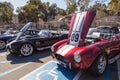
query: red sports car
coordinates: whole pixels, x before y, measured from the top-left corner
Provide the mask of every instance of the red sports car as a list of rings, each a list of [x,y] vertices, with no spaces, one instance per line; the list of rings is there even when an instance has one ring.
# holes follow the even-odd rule
[[[115,57],[120,51],[120,41],[119,34],[118,36],[119,30],[118,31],[117,27],[111,27],[113,28],[107,27],[106,26],[95,28],[94,30],[90,30],[93,32],[89,32],[89,33],[87,36],[88,31],[93,20],[96,14],[96,11],[89,11],[85,12],[74,14],[71,20],[69,34],[68,39],[63,40],[56,43],[51,47],[52,53],[53,51],[53,55],[60,63],[60,64],[67,68],[72,69],[84,70],[83,71],[89,70],[94,74],[97,76],[99,76],[103,74],[105,70],[108,63],[112,63],[114,60],[118,58],[118,57],[119,56]]]

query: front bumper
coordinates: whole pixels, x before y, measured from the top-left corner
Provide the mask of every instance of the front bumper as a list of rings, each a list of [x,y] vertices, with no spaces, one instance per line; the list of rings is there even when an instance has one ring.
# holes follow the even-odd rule
[[[60,65],[66,68],[69,68],[71,70],[74,68],[71,62],[70,62],[62,56],[58,54],[55,54],[55,56],[58,61]]]

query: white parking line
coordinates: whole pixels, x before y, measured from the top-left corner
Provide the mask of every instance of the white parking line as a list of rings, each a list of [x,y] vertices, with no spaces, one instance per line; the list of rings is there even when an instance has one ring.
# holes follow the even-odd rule
[[[0,53],[0,56],[4,56],[8,54],[9,53]]]
[[[79,71],[73,80],[78,80],[80,77],[82,73],[80,72],[82,71]]]
[[[117,61],[118,73],[118,79],[120,80],[120,59],[117,60]]]
[[[5,63],[9,63],[13,61],[0,61],[0,64]]]
[[[29,62],[27,63],[26,63],[20,66],[15,68],[2,73],[0,73],[0,77],[4,76],[8,74],[17,70],[23,67],[28,65],[29,64],[33,62]]]
[[[58,67],[56,66],[51,69],[51,70],[48,70],[48,69],[45,70],[43,69],[43,70],[40,70],[41,69],[44,68],[45,66],[52,62],[58,63],[58,62],[52,60],[46,63],[47,63],[36,69],[37,69],[29,73],[30,73],[19,79],[19,80],[40,80],[40,76],[42,76],[43,74],[46,75],[45,73],[47,73],[49,75],[53,76],[54,78],[53,80],[58,80],[58,76],[60,75],[55,70]],[[75,75],[75,77],[73,78],[73,80],[78,80],[82,73],[81,72],[79,72]],[[48,78],[48,80],[50,79]],[[49,66],[48,66],[49,67]],[[40,70],[40,71],[39,70]],[[47,76],[46,77],[47,77]]]
[[[41,69],[47,65],[48,64],[52,62],[57,62],[52,60],[48,62],[35,70],[26,75],[20,79],[18,80],[26,80],[24,79],[34,73],[40,69]]]

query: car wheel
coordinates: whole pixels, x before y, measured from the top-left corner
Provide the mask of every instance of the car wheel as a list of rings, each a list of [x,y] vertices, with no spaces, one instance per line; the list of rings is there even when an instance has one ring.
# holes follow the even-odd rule
[[[6,42],[4,40],[0,40],[0,50],[1,50],[5,49],[6,45]]]
[[[104,54],[100,54],[96,59],[95,61],[91,67],[90,71],[91,69],[91,73],[93,73],[93,75],[98,76],[102,75],[104,73],[108,63],[107,56]]]
[[[33,46],[31,44],[27,43],[25,44],[23,44],[20,49],[20,54],[23,56],[28,56],[32,55],[32,54],[34,50]]]

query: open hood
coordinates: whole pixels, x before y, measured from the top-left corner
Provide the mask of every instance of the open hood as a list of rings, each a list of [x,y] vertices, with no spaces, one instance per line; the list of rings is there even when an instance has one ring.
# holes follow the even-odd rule
[[[78,13],[72,16],[71,23],[70,23],[69,38],[70,38],[69,41],[70,39],[69,44],[77,47],[78,47],[83,44],[84,41],[86,37],[88,31],[92,23],[92,21],[93,21],[96,14],[96,10],[92,11],[90,11]]]
[[[20,31],[17,36],[15,40],[18,40],[31,26],[32,28],[33,23],[32,25],[32,22],[30,22],[26,24]]]

